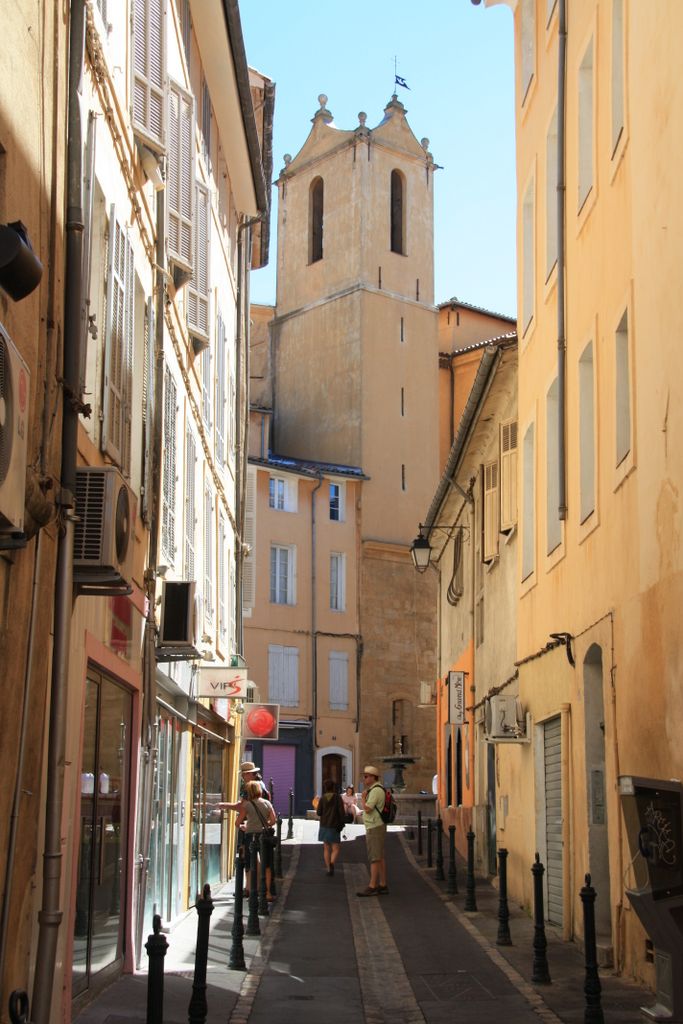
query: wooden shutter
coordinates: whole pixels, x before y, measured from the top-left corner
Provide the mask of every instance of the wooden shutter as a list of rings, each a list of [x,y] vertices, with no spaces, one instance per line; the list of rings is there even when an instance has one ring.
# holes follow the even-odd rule
[[[501,424],[500,430],[500,531],[509,530],[515,525],[517,518],[517,420],[511,420]]]
[[[196,522],[197,518],[195,482],[196,474],[196,443],[192,432],[188,428],[186,438],[185,485],[185,555],[184,559],[185,567],[185,579],[190,580],[196,580],[195,559],[196,531]]]
[[[116,218],[115,207],[110,207],[107,306],[105,329],[105,347],[103,413],[101,447],[125,472],[129,472],[133,337],[134,317],[134,276],[133,253],[124,228]]]
[[[498,554],[498,516],[499,512],[498,495],[498,461],[484,465],[484,540],[483,557],[486,562]]]
[[[225,420],[226,390],[225,386],[226,368],[226,346],[225,342],[226,334],[222,317],[220,311],[217,318],[216,341],[216,400],[215,417],[216,435],[215,439],[216,449],[216,457],[219,464],[225,464],[226,459],[225,440]]]
[[[544,723],[543,731],[544,741],[546,835],[546,877],[548,900],[547,917],[550,922],[559,926],[563,925],[563,845],[562,830],[563,818],[562,795],[561,728],[561,717],[558,716]]]
[[[174,82],[169,87],[169,134],[167,180],[167,242],[169,259],[189,271],[193,271],[193,219],[195,199],[194,155],[194,101],[192,96]]]
[[[283,655],[283,649],[281,645],[276,645],[270,644],[268,651],[268,679],[269,683],[268,698],[269,702],[280,704],[282,695]]]
[[[193,276],[188,285],[186,304],[186,318],[189,332],[203,339],[209,339],[209,309],[210,305],[209,286],[209,266],[210,194],[209,189],[200,182],[195,182],[195,219],[194,260]]]
[[[292,647],[283,647],[283,695],[282,704],[295,707],[299,705],[298,686],[298,648]]]
[[[256,488],[257,478],[255,469],[249,468],[247,472],[247,479],[245,508],[244,541],[249,547],[249,553],[243,558],[242,579],[242,599],[244,608],[253,609],[255,602],[255,554],[256,532]]]
[[[158,151],[164,151],[166,144],[166,113],[165,98],[166,76],[166,0],[133,0],[133,83],[132,116],[133,130],[146,142]]]
[[[141,515],[146,525],[150,525],[152,510],[152,470],[153,448],[154,413],[155,346],[155,315],[154,300],[151,296],[147,301],[145,316],[145,345],[143,371],[143,413],[144,445],[142,478]]]
[[[218,634],[220,644],[224,647],[228,631],[226,597],[228,596],[227,589],[228,584],[226,568],[227,547],[227,539],[225,517],[222,510],[219,510],[219,525],[218,542],[219,546],[218,557]]]
[[[331,710],[348,710],[348,653],[331,651],[329,655],[329,705]]]
[[[204,617],[207,622],[213,622],[213,578],[214,574],[213,553],[213,500],[210,487],[206,485],[204,495],[204,586],[203,590],[204,608]]]
[[[163,454],[161,547],[172,565],[175,559],[175,505],[176,483],[176,438],[177,398],[176,386],[169,369],[166,367],[164,382],[164,420],[163,433],[164,437]]]

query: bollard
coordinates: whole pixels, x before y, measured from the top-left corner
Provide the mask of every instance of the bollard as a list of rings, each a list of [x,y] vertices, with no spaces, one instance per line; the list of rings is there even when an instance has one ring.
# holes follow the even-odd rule
[[[286,839],[293,839],[293,803],[294,797],[293,790],[290,789],[289,794],[289,807],[288,830],[287,834]]]
[[[585,1001],[584,1024],[604,1024],[604,1017],[601,1002],[601,984],[598,972],[594,905],[597,894],[591,884],[591,875],[586,873],[585,884],[580,893],[583,906],[584,924],[585,981],[584,985]]]
[[[196,904],[198,918],[194,973],[192,994],[188,1007],[188,1019],[191,1024],[202,1024],[206,1021],[208,1010],[206,995],[206,982],[209,940],[210,918],[213,912],[213,904],[210,887],[208,883],[203,886],[202,895],[197,897]]]
[[[534,877],[534,928],[533,951],[532,982],[538,984],[547,984],[551,983],[546,954],[547,943],[545,934],[544,917],[543,884],[544,867],[537,852],[535,856],[535,862],[531,869]]]
[[[423,852],[422,829],[422,814],[420,809],[418,809],[417,814],[417,838],[418,840],[417,853],[421,856]]]
[[[236,849],[235,866],[234,912],[231,934],[232,942],[229,956],[228,967],[234,970],[246,970],[243,945],[244,926],[243,919],[244,873],[244,849],[241,845]]]
[[[249,881],[248,918],[245,933],[248,936],[253,936],[260,935],[260,926],[258,918],[258,907],[259,903],[256,840],[252,836],[248,849]]]
[[[466,837],[468,851],[467,864],[466,887],[466,897],[464,906],[464,910],[470,912],[477,912],[477,908],[475,888],[474,861],[474,846],[475,836],[470,827]]]
[[[283,878],[282,865],[282,851],[281,846],[282,838],[281,834],[282,828],[282,818],[278,816],[276,825],[277,845],[275,852],[275,872],[278,878]]]
[[[509,912],[507,898],[507,863],[508,851],[504,848],[498,849],[499,873],[499,887],[498,932],[496,942],[499,945],[512,945],[511,937],[509,927]]]
[[[264,841],[266,848],[266,865],[270,873],[270,894],[274,899],[278,894],[275,867],[275,848],[272,843]]]
[[[447,884],[447,895],[454,895],[458,893],[457,876],[455,858],[455,841],[456,825],[449,825],[449,860]]]
[[[435,876],[436,880],[443,881],[445,878],[443,865],[444,861],[443,854],[443,830],[441,817],[436,819],[437,843],[436,863]]]
[[[432,819],[428,819],[427,824],[427,867],[431,869],[433,858],[433,830],[434,824]]]
[[[267,884],[266,880],[267,854],[265,839],[265,834],[262,833],[252,839],[252,849],[254,849],[258,857],[259,866],[258,875],[259,879],[258,888],[258,914],[265,917],[269,916],[269,911],[267,899]]]
[[[10,994],[8,1006],[10,1019],[13,1024],[28,1024],[29,1020],[29,1001],[28,994],[22,990],[15,990]]]
[[[161,932],[161,918],[158,914],[153,916],[153,933],[149,935],[145,946],[148,957],[147,1012],[146,1024],[162,1024],[163,1018],[164,972],[164,960],[168,947],[168,943],[165,936]]]

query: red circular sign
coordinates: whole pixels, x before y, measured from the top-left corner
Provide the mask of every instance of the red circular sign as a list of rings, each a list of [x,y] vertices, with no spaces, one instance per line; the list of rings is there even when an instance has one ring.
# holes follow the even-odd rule
[[[254,736],[262,737],[266,736],[274,730],[276,722],[274,716],[267,710],[261,707],[251,710],[247,715],[247,724]]]

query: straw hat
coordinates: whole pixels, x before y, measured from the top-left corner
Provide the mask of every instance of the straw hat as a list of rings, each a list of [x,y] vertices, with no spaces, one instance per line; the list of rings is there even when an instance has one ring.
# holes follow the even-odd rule
[[[380,773],[376,767],[370,765],[364,766],[363,773],[366,774],[373,775],[375,778],[380,779]]]
[[[256,766],[254,762],[250,761],[244,761],[240,766],[240,773],[248,773],[258,771],[260,771],[260,767]]]

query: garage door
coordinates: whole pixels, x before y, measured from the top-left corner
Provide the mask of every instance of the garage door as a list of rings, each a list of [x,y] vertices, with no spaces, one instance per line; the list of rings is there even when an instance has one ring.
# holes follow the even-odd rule
[[[563,834],[561,755],[561,720],[559,716],[545,723],[544,728],[545,805],[546,815],[546,865],[547,899],[547,917],[549,922],[561,926],[563,922]]]
[[[274,795],[274,805],[277,813],[282,816],[287,816],[289,812],[289,791],[295,789],[295,773],[296,747],[292,745],[264,745],[262,756],[262,773],[264,781],[269,788],[272,779]]]

